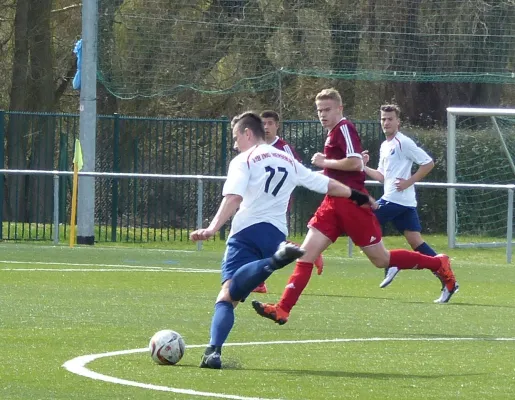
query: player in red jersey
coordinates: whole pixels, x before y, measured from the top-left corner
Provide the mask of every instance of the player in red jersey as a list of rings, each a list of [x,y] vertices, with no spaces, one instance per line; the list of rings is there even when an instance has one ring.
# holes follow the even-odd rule
[[[298,161],[302,163],[301,159],[292,146],[291,146],[284,140],[277,135],[279,128],[279,116],[277,112],[270,110],[265,110],[260,115],[264,125],[265,131],[265,141],[270,145],[289,154]],[[321,253],[316,259],[314,263],[317,269],[319,276],[322,272],[324,263]],[[253,292],[262,293],[267,293],[267,287],[264,281],[259,286],[255,288]],[[291,200],[288,207],[290,208]]]
[[[326,196],[308,224],[309,230],[301,247],[307,252],[299,259],[279,302],[275,304],[269,304],[253,301],[253,308],[261,315],[281,324],[287,323],[290,312],[310,280],[314,259],[341,235],[345,233],[358,245],[376,267],[383,268],[394,266],[400,269],[428,269],[437,274],[445,284],[447,296],[440,296],[435,302],[446,303],[459,287],[457,283],[447,255],[428,256],[412,251],[400,249],[390,251],[386,249],[382,240],[381,227],[371,208],[358,207],[347,200]],[[312,158],[312,164],[324,169],[324,174],[343,183],[356,190],[365,191],[364,183],[365,177],[361,143],[359,136],[353,124],[343,116],[342,96],[333,88],[322,90],[316,97],[316,104],[319,120],[328,133],[324,148],[324,153],[316,153]]]

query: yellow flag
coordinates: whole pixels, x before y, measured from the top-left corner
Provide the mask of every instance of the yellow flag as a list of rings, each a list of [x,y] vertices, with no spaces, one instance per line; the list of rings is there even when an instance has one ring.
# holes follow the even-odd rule
[[[75,144],[75,151],[73,161],[74,164],[77,164],[78,170],[79,171],[81,171],[83,167],[83,159],[81,145],[79,139],[76,139]]]

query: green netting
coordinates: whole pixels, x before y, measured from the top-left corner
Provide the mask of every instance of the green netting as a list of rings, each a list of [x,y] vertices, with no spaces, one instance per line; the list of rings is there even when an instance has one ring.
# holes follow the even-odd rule
[[[456,116],[456,182],[463,183],[513,184],[515,180],[515,119],[506,117],[474,117]],[[496,190],[474,189],[472,190],[456,190],[456,227],[458,239],[465,236],[469,242],[480,241],[484,237],[492,237],[505,238],[507,226],[507,208],[508,194],[506,190]]]
[[[515,5],[513,0],[485,2],[480,0],[259,0],[99,0],[99,77],[109,91],[120,97],[166,95],[187,88],[203,92],[223,93],[241,91],[259,91],[274,88],[291,75],[374,81],[473,82],[492,83],[514,83]]]

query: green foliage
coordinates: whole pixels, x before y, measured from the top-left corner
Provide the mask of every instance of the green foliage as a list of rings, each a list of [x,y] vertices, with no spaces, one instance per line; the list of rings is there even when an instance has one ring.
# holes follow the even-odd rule
[[[511,81],[512,56],[515,7],[510,1],[490,6],[479,0],[474,0],[464,5],[459,1],[436,2],[428,0],[395,4],[384,1],[369,2],[353,0],[341,2],[253,2],[233,0],[218,2],[182,0],[172,4],[164,0],[116,2],[112,0],[101,0],[100,4],[99,35],[99,64],[103,83],[120,98],[131,98],[174,94],[186,88],[208,93],[245,92],[271,90],[277,83],[276,74],[371,81],[462,82],[494,83]],[[103,41],[104,32],[112,36],[112,41]]]

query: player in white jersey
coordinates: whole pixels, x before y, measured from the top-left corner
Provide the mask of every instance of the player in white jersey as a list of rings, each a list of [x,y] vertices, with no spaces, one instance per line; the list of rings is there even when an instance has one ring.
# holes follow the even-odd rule
[[[220,369],[222,367],[221,350],[234,324],[234,309],[240,301],[244,300],[259,283],[264,281],[276,270],[282,268],[302,255],[305,252],[293,243],[284,243],[287,233],[286,213],[290,196],[296,186],[300,185],[314,191],[349,198],[358,204],[375,207],[373,200],[367,195],[320,174],[314,172],[305,167],[288,154],[265,143],[264,126],[259,115],[248,112],[236,117],[231,122],[235,149],[242,152],[230,162],[227,178],[223,188],[224,197],[215,216],[207,228],[194,231],[189,235],[192,240],[205,240],[211,237],[234,215],[225,253],[222,262],[222,286],[215,303],[215,311],[212,319],[210,344],[202,357],[200,367]]]
[[[365,167],[366,174],[372,178],[384,183],[384,195],[377,201],[378,207],[374,212],[382,227],[391,221],[398,231],[403,234],[413,250],[429,256],[436,256],[436,252],[425,242],[421,235],[421,226],[418,214],[416,209],[417,203],[414,183],[423,179],[434,168],[434,163],[431,157],[410,138],[399,131],[400,121],[400,109],[395,105],[381,105],[381,124],[386,140],[381,144],[379,164],[377,170]],[[400,270],[394,266],[385,270],[385,278],[380,284],[381,289],[387,287],[395,277]],[[366,166],[369,159],[368,152],[363,152],[364,162]],[[412,168],[414,163],[420,166],[412,176]],[[454,292],[448,296],[447,301]]]

